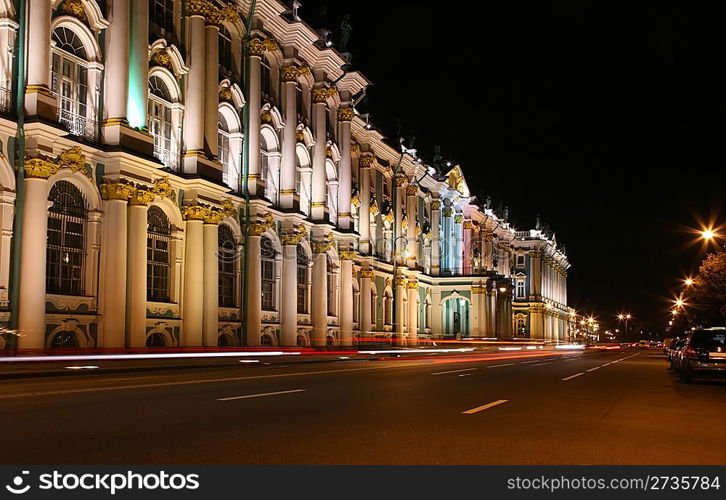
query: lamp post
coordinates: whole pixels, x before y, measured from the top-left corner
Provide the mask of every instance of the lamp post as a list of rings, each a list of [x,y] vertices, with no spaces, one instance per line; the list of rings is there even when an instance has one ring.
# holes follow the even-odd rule
[[[628,342],[628,337],[629,333],[628,324],[629,320],[633,317],[630,313],[625,314],[621,313],[617,315],[618,320],[622,322],[624,321],[625,323],[625,335],[624,337],[626,342]]]

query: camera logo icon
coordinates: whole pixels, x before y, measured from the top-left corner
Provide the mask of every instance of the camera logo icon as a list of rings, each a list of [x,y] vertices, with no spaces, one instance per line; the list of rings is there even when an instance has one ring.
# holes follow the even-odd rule
[[[18,495],[26,493],[30,490],[31,486],[27,484],[24,485],[25,480],[24,476],[29,474],[29,471],[22,471],[22,474],[14,477],[11,484],[5,486],[7,490],[11,493]]]

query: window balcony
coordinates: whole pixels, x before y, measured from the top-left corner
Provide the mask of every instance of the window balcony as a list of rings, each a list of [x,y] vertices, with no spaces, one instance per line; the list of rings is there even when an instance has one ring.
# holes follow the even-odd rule
[[[173,171],[179,171],[180,158],[179,151],[175,149],[166,149],[162,147],[155,144],[154,149],[154,157],[161,161],[163,165]]]
[[[0,86],[0,112],[7,114],[11,113],[13,109],[12,97],[13,97],[11,89],[4,87]]]
[[[87,116],[73,112],[68,110],[70,101],[66,102],[65,98],[59,99],[58,120],[72,135],[96,142],[98,139],[98,121],[87,118]]]

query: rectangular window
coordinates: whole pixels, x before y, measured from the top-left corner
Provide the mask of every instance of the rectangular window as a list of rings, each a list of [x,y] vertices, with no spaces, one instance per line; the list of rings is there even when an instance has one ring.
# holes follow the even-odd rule
[[[524,298],[525,296],[525,281],[521,280],[518,280],[516,286],[516,294],[517,298]]]
[[[516,258],[516,264],[517,268],[524,268],[525,266],[525,256],[523,255],[517,255]]]
[[[262,263],[262,309],[268,311],[275,311],[275,288],[274,265],[273,261],[263,260]]]
[[[305,314],[308,312],[307,301],[307,266],[299,265],[297,268],[297,312],[300,314]]]

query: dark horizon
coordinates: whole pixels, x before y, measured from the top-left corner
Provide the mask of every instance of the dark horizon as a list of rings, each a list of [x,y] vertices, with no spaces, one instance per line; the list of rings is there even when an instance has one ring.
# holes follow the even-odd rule
[[[662,333],[668,319],[669,301],[679,289],[681,277],[694,273],[703,253],[700,245],[687,245],[697,237],[684,231],[685,227],[698,228],[700,220],[724,223],[723,203],[726,169],[719,166],[718,141],[723,135],[724,101],[715,99],[722,79],[717,67],[719,41],[715,14],[693,13],[677,3],[629,4],[563,1],[552,4],[483,4],[476,8],[465,2],[434,11],[414,2],[329,3],[325,15],[319,9],[327,2],[306,0],[298,13],[312,27],[332,29],[337,43],[341,18],[348,12],[353,30],[349,47],[354,56],[353,69],[361,71],[373,82],[363,109],[370,112],[372,123],[393,139],[399,118],[406,133],[414,132],[420,157],[430,163],[434,145],[440,145],[445,158],[461,165],[473,194],[487,195],[509,207],[515,228],[533,229],[538,213],[565,246],[572,265],[568,282],[570,304],[580,312],[597,315],[603,328],[618,328],[615,314],[623,310],[635,315],[634,327]]]

